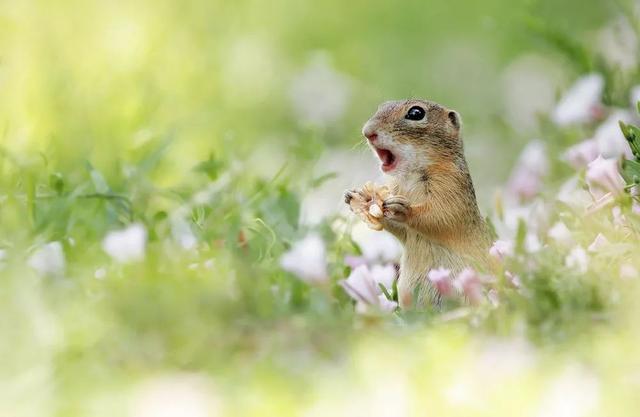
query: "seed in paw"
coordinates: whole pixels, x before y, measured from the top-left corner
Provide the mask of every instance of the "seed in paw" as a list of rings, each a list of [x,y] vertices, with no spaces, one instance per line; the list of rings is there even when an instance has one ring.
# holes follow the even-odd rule
[[[379,205],[377,204],[372,204],[369,208],[369,214],[372,216],[376,218],[382,218],[383,216],[383,212]]]

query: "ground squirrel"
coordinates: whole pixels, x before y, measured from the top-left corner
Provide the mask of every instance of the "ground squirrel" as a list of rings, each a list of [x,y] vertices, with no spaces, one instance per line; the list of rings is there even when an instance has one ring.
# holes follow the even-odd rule
[[[381,203],[382,213],[380,220],[382,227],[397,237],[404,246],[398,283],[398,301],[402,308],[440,302],[439,298],[428,281],[427,274],[430,269],[444,267],[456,274],[467,266],[483,270],[490,267],[488,252],[491,242],[487,226],[480,214],[472,181],[464,155],[461,134],[461,121],[458,113],[433,102],[423,100],[385,101],[365,124],[362,132],[372,149],[380,159],[387,182]],[[368,186],[358,190],[348,190],[345,194],[345,202],[362,217],[363,210],[355,204],[377,199]]]

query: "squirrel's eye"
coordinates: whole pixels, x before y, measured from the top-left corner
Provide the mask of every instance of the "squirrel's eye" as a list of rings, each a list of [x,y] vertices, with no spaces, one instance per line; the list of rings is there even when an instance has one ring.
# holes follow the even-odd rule
[[[405,118],[411,120],[422,120],[425,116],[425,110],[422,108],[418,106],[414,106],[409,109],[409,110],[406,115]]]

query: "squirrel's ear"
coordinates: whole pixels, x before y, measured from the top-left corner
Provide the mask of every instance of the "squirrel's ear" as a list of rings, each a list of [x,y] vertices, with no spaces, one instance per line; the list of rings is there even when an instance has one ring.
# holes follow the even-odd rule
[[[451,122],[456,129],[459,129],[460,127],[460,118],[459,114],[455,111],[449,111],[448,113],[448,117]]]

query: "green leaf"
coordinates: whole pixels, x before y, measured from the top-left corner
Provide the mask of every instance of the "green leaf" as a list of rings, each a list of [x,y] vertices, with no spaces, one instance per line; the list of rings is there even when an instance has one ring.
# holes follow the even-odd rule
[[[380,283],[377,284],[387,299],[391,301],[394,301],[392,296],[388,291],[384,285]]]
[[[110,188],[107,183],[103,175],[99,171],[95,169],[89,161],[86,161],[86,166],[90,174],[91,179],[97,193],[103,194],[107,194],[110,192]]]
[[[634,125],[626,124],[622,121],[619,121],[620,128],[624,136],[628,142],[634,156],[636,160],[640,161],[640,129]]]
[[[627,183],[636,183],[637,179],[640,179],[640,162],[632,160],[624,160],[622,166],[622,173],[624,178]]]
[[[516,250],[519,252],[525,252],[525,243],[526,238],[527,230],[526,222],[520,218],[518,222],[516,234]]]
[[[208,160],[201,162],[194,167],[194,171],[202,173],[208,176],[210,180],[214,180],[218,177],[222,167],[224,166],[223,162],[215,157],[212,153]]]
[[[64,180],[62,174],[58,172],[50,174],[49,179],[49,184],[52,189],[59,195],[61,195],[64,189]]]
[[[311,180],[310,184],[311,188],[317,188],[327,181],[336,178],[338,174],[335,172],[332,172],[325,174]]]
[[[628,141],[634,156],[636,160],[640,160],[640,129],[633,125],[627,125],[627,129],[629,130],[630,134],[626,137]]]
[[[622,132],[625,137],[628,141],[628,139],[630,133],[628,129],[628,126],[621,120],[619,120],[619,125]]]

